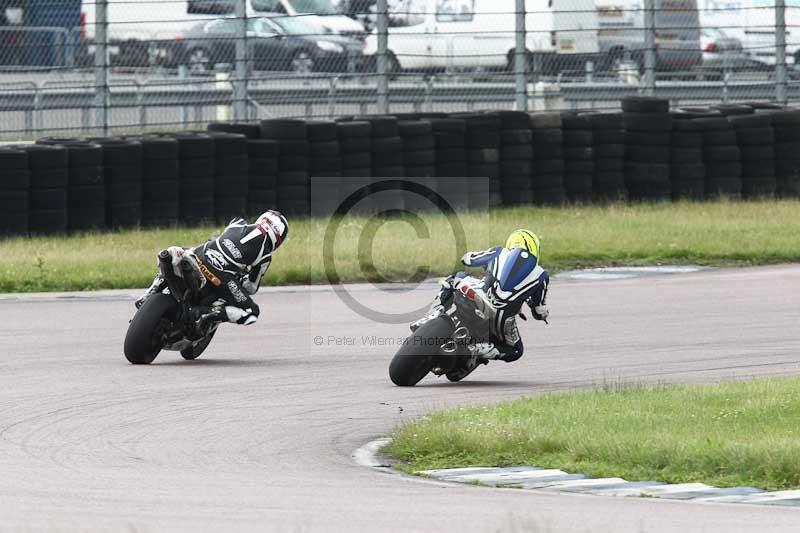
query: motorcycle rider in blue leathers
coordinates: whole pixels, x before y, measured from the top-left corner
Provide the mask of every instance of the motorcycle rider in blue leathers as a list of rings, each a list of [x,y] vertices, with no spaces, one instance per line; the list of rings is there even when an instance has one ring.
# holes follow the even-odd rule
[[[470,346],[470,357],[461,365],[447,374],[448,378],[454,381],[460,380],[481,364],[487,364],[489,360],[517,361],[523,354],[523,344],[516,322],[516,315],[526,318],[521,313],[522,304],[527,303],[535,319],[545,321],[550,314],[545,304],[550,274],[540,266],[540,240],[535,234],[521,228],[510,235],[505,245],[478,252],[467,252],[462,258],[462,263],[469,267],[482,267],[486,270],[481,278],[475,278],[462,271],[442,280],[443,287],[433,303],[430,314],[411,324],[411,330],[415,331],[423,324],[441,315],[452,304],[453,292],[466,283],[479,290],[493,310],[490,327],[491,335],[488,342],[477,343]]]

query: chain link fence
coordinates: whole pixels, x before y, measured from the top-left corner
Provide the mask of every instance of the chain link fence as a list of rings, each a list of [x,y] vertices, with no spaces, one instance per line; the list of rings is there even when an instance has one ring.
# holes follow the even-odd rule
[[[21,0],[0,0],[0,134],[5,140],[84,133],[100,134],[202,128],[211,120],[252,120],[279,117],[324,117],[417,111],[468,111],[478,109],[617,109],[621,97],[639,94],[662,96],[684,106],[743,101],[790,101],[800,97],[800,4],[776,0],[339,0]]]

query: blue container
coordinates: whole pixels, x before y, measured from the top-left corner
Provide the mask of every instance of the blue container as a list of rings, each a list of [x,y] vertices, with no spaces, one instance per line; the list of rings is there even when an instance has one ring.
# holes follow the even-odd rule
[[[82,0],[28,0],[25,16],[25,25],[31,27],[52,27],[63,28],[67,33],[66,37],[62,34],[55,35],[52,31],[31,32],[27,33],[28,53],[28,64],[39,66],[65,66],[66,58],[72,51],[68,48],[73,46],[72,39],[74,35],[73,30],[79,27],[82,5]]]

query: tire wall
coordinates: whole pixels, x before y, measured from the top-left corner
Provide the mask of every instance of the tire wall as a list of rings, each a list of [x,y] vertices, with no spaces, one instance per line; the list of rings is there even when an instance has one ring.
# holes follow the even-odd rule
[[[718,105],[705,108],[670,108],[668,100],[636,96],[622,100],[620,112],[532,112],[498,111],[339,117],[336,121],[271,119],[255,123],[210,123],[207,130],[106,138],[41,138],[36,144],[0,147],[0,237],[143,227],[168,227],[180,224],[223,223],[237,216],[252,216],[273,208],[295,217],[334,212],[339,203],[343,180],[361,180],[368,191],[374,179],[415,179],[434,191],[458,191],[447,198],[458,211],[482,206],[555,205],[626,200],[654,201],[717,198],[800,198],[800,110],[761,104]],[[407,206],[395,198],[392,205],[378,206],[366,201],[355,212],[431,209],[431,202],[405,200]]]

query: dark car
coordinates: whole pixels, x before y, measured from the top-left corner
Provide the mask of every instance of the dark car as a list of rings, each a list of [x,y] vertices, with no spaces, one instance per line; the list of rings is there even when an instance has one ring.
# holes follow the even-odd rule
[[[247,19],[248,64],[253,70],[290,71],[299,73],[318,72],[354,72],[360,68],[363,55],[363,44],[356,39],[327,33],[306,17],[274,16]],[[187,65],[191,73],[200,74],[214,70],[215,64],[224,63],[232,65],[235,61],[236,37],[238,22],[236,18],[220,18],[198,24],[180,36],[181,51],[179,64]]]

